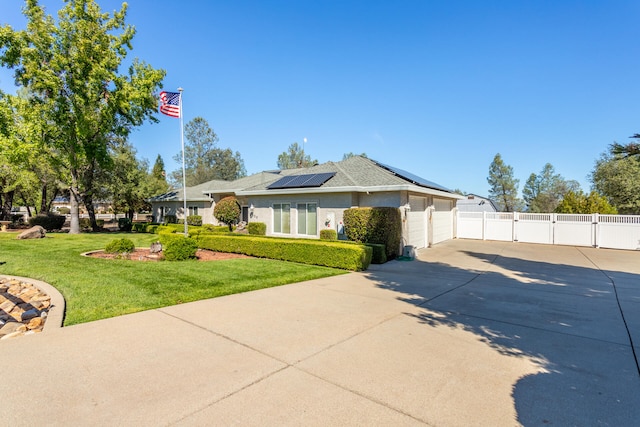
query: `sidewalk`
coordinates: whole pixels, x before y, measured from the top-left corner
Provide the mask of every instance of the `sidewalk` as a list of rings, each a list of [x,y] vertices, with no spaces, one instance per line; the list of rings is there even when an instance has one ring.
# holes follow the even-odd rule
[[[7,425],[273,425],[465,425],[636,425],[640,417],[640,378],[629,338],[640,352],[640,252],[458,240],[421,251],[416,262],[395,261],[356,273],[170,307],[59,329],[0,343],[0,359],[4,392],[0,404],[0,419]]]

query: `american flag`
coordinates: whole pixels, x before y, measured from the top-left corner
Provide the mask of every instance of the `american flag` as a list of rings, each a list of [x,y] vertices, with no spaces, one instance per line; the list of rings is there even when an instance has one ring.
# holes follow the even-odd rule
[[[160,112],[171,117],[178,118],[180,117],[180,93],[174,92],[170,92],[162,91],[160,94],[160,101],[161,103],[160,108]]]

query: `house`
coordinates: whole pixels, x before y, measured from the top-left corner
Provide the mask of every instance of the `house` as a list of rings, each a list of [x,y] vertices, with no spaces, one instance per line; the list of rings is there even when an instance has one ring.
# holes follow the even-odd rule
[[[487,198],[473,194],[468,194],[465,199],[458,200],[457,207],[459,212],[497,212],[498,210],[494,202]]]
[[[360,156],[355,156],[339,162],[330,162],[306,168],[262,172],[233,181],[211,181],[186,189],[188,215],[201,215],[204,223],[218,223],[213,216],[214,205],[225,196],[236,196],[242,208],[242,221],[266,223],[267,235],[293,237],[318,238],[321,229],[335,229],[340,238],[344,238],[343,211],[353,207],[398,207],[401,211],[403,222],[403,233],[402,244],[421,248],[453,238],[456,201],[463,197],[440,185],[394,167]],[[150,198],[154,220],[161,222],[169,214],[183,219],[183,189]]]

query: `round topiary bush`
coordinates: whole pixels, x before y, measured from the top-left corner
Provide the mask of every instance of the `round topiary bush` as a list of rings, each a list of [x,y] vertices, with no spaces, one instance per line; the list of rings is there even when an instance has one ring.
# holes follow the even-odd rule
[[[175,237],[170,240],[164,245],[163,249],[164,259],[171,261],[178,261],[196,258],[197,246],[196,241],[190,238],[182,237]]]
[[[233,223],[239,219],[241,213],[241,209],[239,204],[236,198],[232,196],[229,196],[222,199],[215,205],[214,210],[214,217],[219,221],[223,222],[229,226],[229,231],[232,231]]]
[[[122,255],[130,253],[134,251],[135,247],[134,243],[129,239],[123,238],[115,239],[111,241],[106,245],[105,250],[106,253],[114,253]]]

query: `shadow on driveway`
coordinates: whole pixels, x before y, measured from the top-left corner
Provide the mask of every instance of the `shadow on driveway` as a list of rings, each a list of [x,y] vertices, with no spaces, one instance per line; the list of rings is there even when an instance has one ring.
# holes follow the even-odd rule
[[[397,298],[424,309],[416,313],[404,313],[426,326],[462,329],[477,336],[479,340],[504,356],[529,359],[540,366],[540,373],[522,376],[513,386],[512,395],[519,422],[523,425],[601,425],[624,426],[637,425],[640,418],[640,373],[636,354],[640,351],[640,275],[634,272],[600,269],[589,255],[596,249],[470,241],[454,241],[419,252],[419,259],[411,262],[396,261],[374,269],[367,274],[380,287],[403,294]],[[613,251],[613,261],[617,257],[636,264],[640,261],[640,253]]]

